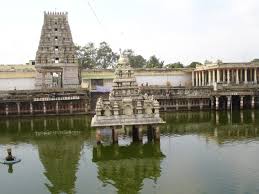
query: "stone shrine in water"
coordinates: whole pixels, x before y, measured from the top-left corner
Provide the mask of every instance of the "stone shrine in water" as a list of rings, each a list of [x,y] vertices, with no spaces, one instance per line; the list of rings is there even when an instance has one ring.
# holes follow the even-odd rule
[[[153,134],[153,138],[158,140],[160,131],[158,125],[165,123],[161,118],[159,112],[159,102],[151,96],[141,94],[138,87],[136,80],[133,69],[130,65],[128,57],[125,55],[121,55],[115,70],[115,77],[113,81],[113,85],[112,90],[109,95],[109,99],[106,100],[101,98],[98,99],[96,105],[96,115],[92,119],[91,126],[93,127],[100,128],[111,127],[113,131],[113,141],[118,142],[118,129],[126,127],[132,127],[132,132],[137,134],[137,138],[141,140],[142,138],[142,131],[143,127],[147,127],[149,133]],[[99,133],[98,129],[96,133]]]

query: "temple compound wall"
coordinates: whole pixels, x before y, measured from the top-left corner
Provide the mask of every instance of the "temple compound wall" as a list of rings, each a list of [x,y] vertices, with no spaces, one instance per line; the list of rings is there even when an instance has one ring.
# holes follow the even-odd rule
[[[135,73],[139,88],[143,94],[153,95],[160,102],[160,111],[200,110],[210,109],[219,110],[242,109],[246,108],[250,109],[259,108],[259,94],[258,90],[259,86],[259,63],[254,62],[238,63],[225,63],[218,61],[215,63],[206,63],[195,68],[191,69],[180,69],[140,70],[136,69]],[[105,93],[106,89],[110,82],[107,80],[113,80],[110,74],[111,70],[102,71],[98,70],[93,70],[86,72],[82,72],[82,82],[93,93],[97,96],[97,93]],[[179,81],[178,76],[182,76],[180,79],[185,81]],[[167,82],[163,81],[166,76]],[[141,79],[137,78],[142,75]],[[103,89],[99,87],[103,85]],[[95,102],[93,98],[91,102]]]
[[[168,85],[170,86],[177,87],[181,86],[190,87],[192,83],[191,82],[192,69],[184,69],[135,69],[135,74],[136,80],[139,86],[144,85],[151,85],[164,86]],[[0,91],[14,90],[16,85],[16,90],[32,90],[38,88],[35,86],[36,80],[36,69],[34,65],[25,65],[0,65]],[[91,91],[96,91],[96,86],[104,87],[104,89],[110,89],[112,86],[112,81],[114,78],[114,71],[107,69],[98,69],[84,70],[84,68],[81,72],[81,88],[90,90]]]
[[[16,64],[18,65],[0,65],[0,91],[19,90],[31,90],[35,89],[35,70],[33,66],[27,65],[20,65]]]
[[[194,69],[168,69],[164,70],[156,69],[151,70],[139,69],[135,69],[136,80],[140,89],[143,94],[153,95],[160,102],[161,111],[199,110],[208,109],[214,109],[219,110],[237,108],[241,109],[246,108],[255,108],[259,107],[258,81],[259,77],[258,72],[259,68],[259,64],[250,62],[246,63],[225,63],[219,62],[198,66]],[[35,78],[36,71],[34,65],[1,65],[0,78],[0,91],[9,90],[14,91],[16,86],[16,90],[31,90],[35,89],[33,85]],[[102,96],[108,98],[109,89],[112,85],[114,76],[113,70],[106,70],[94,69],[92,70],[82,70],[81,75],[82,82],[81,87],[89,92],[89,103],[88,108],[93,111],[98,97]],[[169,83],[163,80],[162,77],[173,81]],[[151,83],[147,80],[154,78]],[[176,77],[181,77],[180,79],[185,81],[180,81]],[[137,80],[145,80],[140,82]]]
[[[180,69],[134,69],[137,83],[140,86],[146,85],[167,86],[165,85],[177,87],[182,86],[189,87],[192,83],[191,84],[192,69],[186,68]],[[114,75],[114,70],[106,69],[93,69],[91,70],[82,70],[81,74],[82,82],[81,86],[88,89],[93,92],[98,91],[98,88],[108,91],[110,91],[113,83]]]

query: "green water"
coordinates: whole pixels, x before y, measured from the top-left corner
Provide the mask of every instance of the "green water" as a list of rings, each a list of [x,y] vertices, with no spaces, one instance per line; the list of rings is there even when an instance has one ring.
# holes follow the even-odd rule
[[[259,111],[245,111],[241,112],[221,112],[217,114],[212,112],[175,113],[162,115],[167,122],[161,129],[161,143],[148,143],[146,133],[144,132],[143,144],[139,143],[132,143],[132,137],[130,131],[120,130],[119,145],[111,145],[111,134],[109,130],[102,130],[104,144],[96,147],[95,140],[95,130],[90,128],[90,117],[85,116],[67,117],[53,117],[29,119],[0,119],[0,158],[5,157],[7,146],[12,146],[14,155],[22,159],[22,162],[12,166],[0,165],[0,194],[16,194],[75,193],[82,194],[87,193],[91,194],[128,193],[144,193],[149,194],[154,193],[169,194],[173,193],[194,194],[208,193],[213,194],[224,193],[228,194],[237,193],[259,193]]]

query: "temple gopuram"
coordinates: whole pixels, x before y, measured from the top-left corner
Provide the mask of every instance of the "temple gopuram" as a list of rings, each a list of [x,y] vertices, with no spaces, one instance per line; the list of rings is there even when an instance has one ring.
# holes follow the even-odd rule
[[[96,105],[96,113],[91,122],[91,126],[98,128],[111,127],[113,131],[113,141],[118,143],[118,133],[117,129],[127,127],[132,127],[133,133],[137,133],[138,139],[142,140],[142,133],[143,127],[146,127],[153,132],[155,139],[159,139],[159,133],[160,133],[158,125],[165,123],[160,117],[159,110],[159,102],[155,100],[153,96],[143,95],[140,92],[134,74],[134,70],[130,65],[128,57],[124,53],[120,58],[116,67],[112,90],[109,95],[109,99],[106,100],[101,98],[98,99]],[[97,142],[101,142],[98,139],[99,130],[97,130]]]
[[[36,55],[36,60],[34,65],[34,69],[27,69],[24,73],[28,71],[35,74],[34,80],[31,79],[31,75],[26,75],[28,88],[25,90],[20,90],[18,85],[22,85],[24,80],[19,78],[17,82],[16,81],[14,90],[2,91],[0,89],[0,115],[9,116],[25,116],[48,115],[61,115],[84,114],[88,113],[89,96],[87,90],[80,88],[79,67],[76,55],[76,48],[73,42],[72,35],[68,21],[68,12],[44,12],[44,19],[38,49]],[[23,70],[19,73],[23,74]]]
[[[76,53],[76,48],[73,42],[72,36],[70,28],[68,21],[68,13],[52,12],[44,12],[44,21],[41,33],[40,41],[36,55],[36,88],[79,88],[79,73],[77,60]]]

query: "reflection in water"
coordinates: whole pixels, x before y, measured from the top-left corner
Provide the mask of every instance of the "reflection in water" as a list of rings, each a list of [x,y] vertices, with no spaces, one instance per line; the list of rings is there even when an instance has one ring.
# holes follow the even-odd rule
[[[76,174],[81,151],[83,143],[83,139],[79,137],[62,137],[59,136],[55,137],[50,137],[45,140],[44,138],[36,140],[38,147],[39,156],[42,163],[45,169],[44,175],[47,177],[51,184],[46,184],[46,186],[52,194],[61,193],[61,192],[69,194],[71,193],[75,193],[74,189],[76,180]]]
[[[220,144],[222,144],[237,141],[250,141],[251,139],[255,139],[259,136],[257,123],[258,124],[259,120],[255,120],[259,115],[258,111],[236,111],[232,112],[218,112],[182,113],[168,114],[164,115],[167,121],[167,125],[163,129],[163,134],[177,134],[181,135],[188,134],[193,134],[202,136],[215,141]]]
[[[8,164],[8,173],[12,174],[13,172],[13,165],[12,164]]]
[[[91,187],[91,191],[98,189],[102,183],[104,193],[109,186],[116,188],[118,193],[136,193],[149,191],[145,193],[185,193],[180,191],[190,191],[186,188],[192,188],[194,193],[222,193],[218,188],[224,188],[224,191],[232,191],[233,188],[237,188],[236,193],[244,193],[250,189],[249,185],[256,184],[259,177],[259,171],[257,166],[259,158],[257,153],[259,136],[258,129],[259,125],[259,111],[213,112],[187,112],[167,114],[162,115],[168,124],[161,126],[161,143],[134,143],[130,144],[131,134],[121,134],[118,142],[124,142],[125,146],[113,145],[95,145],[95,130],[90,129],[90,117],[83,116],[71,117],[54,117],[27,119],[0,119],[0,151],[4,152],[7,145],[18,145],[24,159],[19,165],[1,166],[4,170],[0,174],[0,179],[6,181],[1,187],[1,193],[8,193],[9,189],[7,183],[12,181],[5,179],[10,178],[18,180],[26,174],[22,169],[31,164],[39,167],[32,174],[27,176],[28,180],[35,179],[39,186],[30,185],[38,190],[42,185],[43,189],[37,193],[86,193],[84,185]],[[162,186],[154,188],[150,186],[152,181],[146,181],[145,179],[156,181]],[[92,160],[87,154],[83,161],[80,153],[93,154]],[[31,191],[26,182],[21,182],[22,186]],[[35,155],[27,150],[31,145]],[[209,144],[211,146],[204,146],[204,140]],[[148,134],[144,133],[144,142]],[[247,144],[247,142],[257,142],[254,144]],[[171,179],[180,185],[173,184]],[[241,185],[243,189],[238,192]],[[234,146],[224,146],[230,144]],[[221,149],[217,149],[220,145]],[[20,193],[18,189],[16,193]]]
[[[143,180],[146,178],[154,180],[156,182],[157,178],[159,178],[161,174],[161,169],[160,165],[161,161],[165,156],[161,152],[159,143],[148,143],[144,144],[140,143],[133,143],[127,146],[112,145],[108,146],[97,145],[93,149],[93,162],[97,163],[98,173],[98,179],[102,181],[104,184],[110,184],[117,188],[118,192],[122,194],[129,193],[133,194],[138,193],[141,189],[143,185]]]
[[[0,122],[6,122],[5,128],[1,129],[0,143],[21,142],[26,142],[29,140],[31,144],[37,145],[40,160],[43,165],[45,170],[44,175],[48,179],[48,183],[45,184],[51,194],[60,193],[65,193],[70,194],[75,192],[76,173],[78,169],[78,165],[80,158],[80,153],[83,147],[84,137],[89,138],[89,136],[84,134],[84,130],[89,129],[89,119],[86,117],[72,117],[70,118],[62,117],[48,118],[24,119],[14,120],[1,120]],[[13,174],[13,169],[12,165],[9,165],[8,172]]]

